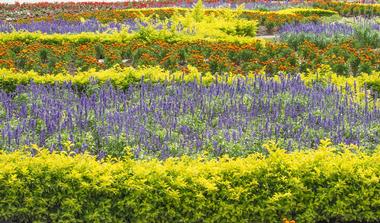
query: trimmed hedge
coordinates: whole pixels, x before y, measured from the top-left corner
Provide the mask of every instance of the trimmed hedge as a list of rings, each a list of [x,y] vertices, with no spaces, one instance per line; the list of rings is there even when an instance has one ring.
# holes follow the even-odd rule
[[[182,158],[163,161],[153,160],[138,161],[127,158],[120,160],[111,159],[100,161],[89,155],[68,155],[62,152],[52,154],[33,145],[34,157],[25,152],[0,153],[0,221],[32,222],[279,222],[282,218],[294,219],[298,222],[378,222],[380,218],[380,148],[374,153],[370,155],[362,153],[353,147],[336,149],[330,146],[328,141],[322,141],[320,149],[312,151],[287,153],[272,144],[266,146],[270,154],[266,156],[258,154],[245,158],[212,160]]]
[[[301,15],[305,17],[314,16],[322,16],[320,17],[327,16],[331,16],[339,14],[335,11],[322,9],[316,8],[289,8],[287,9],[279,10],[278,13],[283,14],[292,14]]]
[[[126,89],[132,84],[138,84],[144,77],[144,81],[154,83],[168,81],[184,81],[189,82],[197,80],[207,85],[216,81],[226,81],[230,83],[238,78],[253,78],[260,73],[249,73],[245,75],[228,73],[228,75],[211,74],[210,72],[202,73],[195,67],[188,65],[185,73],[184,70],[170,72],[157,66],[133,68],[134,67],[121,67],[117,65],[109,69],[96,71],[94,68],[87,71],[78,72],[73,75],[64,72],[56,74],[46,74],[42,75],[34,71],[29,71],[25,72],[8,69],[0,69],[0,89],[7,91],[14,91],[18,85],[27,85],[32,82],[38,84],[47,84],[51,85],[58,84],[71,83],[80,89],[87,88],[96,84],[100,85],[109,82],[114,86],[119,88]],[[372,72],[371,74],[361,73],[355,77],[351,76],[347,77],[339,75],[333,72],[330,66],[326,65],[322,65],[315,71],[309,71],[301,75],[302,80],[309,85],[316,81],[325,84],[332,83],[343,89],[347,86],[361,90],[365,87],[375,92],[380,93],[380,72]],[[365,92],[355,92],[364,98]],[[265,75],[261,71],[260,74]]]

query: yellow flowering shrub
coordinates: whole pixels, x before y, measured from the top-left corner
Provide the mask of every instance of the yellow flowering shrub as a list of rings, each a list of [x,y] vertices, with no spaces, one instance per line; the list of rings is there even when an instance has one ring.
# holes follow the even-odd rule
[[[220,81],[226,81],[226,76],[213,75],[209,72],[203,73],[199,72],[197,68],[188,65],[186,74],[182,71],[170,72],[157,66],[151,67],[141,67],[137,68],[129,67],[121,68],[120,66],[116,66],[110,69],[96,71],[95,69],[91,69],[88,71],[80,71],[73,75],[66,73],[52,74],[42,75],[36,72],[32,71],[23,72],[9,69],[0,69],[0,88],[10,90],[14,89],[17,85],[24,84],[28,84],[32,81],[37,84],[50,84],[70,82],[75,85],[82,87],[85,87],[94,81],[100,84],[110,82],[114,85],[121,88],[125,88],[134,83],[140,82],[142,78],[147,82],[179,81],[183,81],[190,82],[195,80],[207,85],[213,82],[217,79]],[[235,75],[229,74],[227,80],[230,84],[234,79],[244,77],[241,75]],[[248,76],[254,78],[253,73]]]
[[[293,219],[297,222],[376,222],[380,214],[380,148],[372,154],[366,154],[359,151],[353,146],[341,146],[339,150],[327,140],[321,142],[320,149],[288,153],[272,143],[265,146],[269,155],[255,154],[245,158],[235,158],[224,157],[217,160],[206,160],[202,157],[192,159],[188,157],[170,158],[165,161],[153,160],[131,160],[130,158],[97,160],[88,154],[51,153],[46,150],[35,147],[38,152],[34,157],[24,151],[18,151],[10,153],[0,153],[0,221],[11,222],[173,222],[280,222],[283,218]]]
[[[338,13],[334,11],[330,10],[321,9],[317,8],[286,8],[288,9],[283,9],[278,11],[279,14],[295,14],[305,16],[327,16],[338,15]]]
[[[255,37],[239,36],[229,35],[218,31],[220,35],[215,35],[215,33],[208,31],[204,28],[208,27],[203,23],[199,27],[198,34],[192,35],[185,33],[174,33],[169,30],[164,29],[162,30],[151,30],[149,33],[149,39],[142,38],[142,32],[137,32],[129,33],[125,31],[121,31],[117,33],[90,33],[68,34],[46,34],[35,32],[34,33],[24,32],[0,33],[0,43],[5,43],[11,41],[17,41],[28,42],[39,41],[49,43],[56,43],[71,42],[76,43],[80,42],[84,43],[91,42],[97,42],[102,43],[106,42],[125,43],[135,39],[152,40],[165,40],[171,42],[180,42],[178,41],[189,42],[199,40],[203,40],[213,42],[217,42],[221,41],[225,42],[248,43],[254,41]],[[253,21],[249,21],[249,23],[254,23]],[[222,23],[225,25],[230,23]],[[144,32],[143,35],[147,35]]]

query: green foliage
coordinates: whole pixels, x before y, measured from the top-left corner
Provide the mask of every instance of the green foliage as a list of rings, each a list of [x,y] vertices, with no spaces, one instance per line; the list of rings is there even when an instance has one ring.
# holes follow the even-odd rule
[[[287,43],[289,46],[296,50],[297,50],[304,45],[305,41],[311,42],[320,48],[326,48],[329,44],[336,43],[342,43],[350,38],[346,36],[337,34],[332,36],[328,36],[323,34],[315,33],[309,33],[302,32],[298,33],[285,33],[280,35],[280,40]]]
[[[320,1],[314,1],[313,3],[313,7],[321,8],[335,11],[344,16],[359,16],[359,15],[367,17],[378,16],[380,15],[380,4],[369,4],[355,3],[351,3],[344,1],[337,1],[324,0]]]
[[[195,5],[194,10],[193,8],[192,13],[193,19],[197,22],[201,22],[203,19],[205,15],[204,8],[203,9],[203,4],[202,0],[198,0],[196,4]]]
[[[71,143],[65,146],[68,152],[50,153],[33,145],[31,149],[38,154],[33,157],[25,152],[4,153],[0,154],[0,221],[11,222],[234,222],[280,222],[282,218],[294,219],[299,222],[376,222],[380,213],[380,155],[379,150],[371,155],[363,154],[354,147],[342,147],[338,153],[336,147],[332,147],[329,141],[322,141],[319,149],[306,152],[296,152],[289,154],[272,143],[265,145],[269,153],[267,157],[257,154],[244,158],[233,159],[226,157],[216,160],[206,160],[202,157],[192,159],[185,157],[178,159],[139,161],[130,160],[131,153],[122,160],[112,160],[96,161],[94,157],[87,155],[72,155],[70,151]]]
[[[103,46],[101,44],[97,44],[96,46],[95,44],[95,48],[96,58],[99,59],[103,59],[105,58],[105,54]]]
[[[174,14],[171,19],[173,21],[172,30],[179,25],[184,27],[183,31],[177,32],[179,31],[171,30],[179,37],[189,40],[193,39],[194,40],[199,38],[208,40],[225,41],[227,40],[235,42],[235,40],[246,42],[251,42],[255,40],[253,37],[255,37],[257,28],[257,21],[244,19],[239,16],[243,13],[241,6],[237,10],[225,9],[210,11],[207,15],[202,5],[202,1],[198,1],[196,5],[192,10],[187,12],[183,15],[179,12]]]
[[[380,32],[373,29],[367,24],[360,24],[362,25],[357,25],[355,28],[355,38],[354,45],[357,47],[364,47],[379,48],[380,46]]]
[[[256,36],[256,32],[257,28],[256,23],[254,23],[246,21],[247,22],[242,21],[238,23],[233,24],[235,25],[233,26],[228,26],[220,28],[223,31],[229,35],[236,36],[245,36],[252,37]]]
[[[42,63],[47,63],[48,59],[48,55],[49,51],[46,49],[41,49],[39,52],[39,57]]]

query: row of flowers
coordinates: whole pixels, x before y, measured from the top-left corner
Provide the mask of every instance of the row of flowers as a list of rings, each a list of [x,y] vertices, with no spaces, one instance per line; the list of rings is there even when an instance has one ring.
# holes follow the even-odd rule
[[[380,4],[368,4],[352,3],[336,1],[325,0],[321,0],[313,3],[314,8],[315,7],[336,11],[341,15],[346,16],[380,16]]]
[[[168,81],[189,82],[196,81],[206,86],[216,82],[223,82],[230,84],[239,79],[254,79],[255,77],[263,75],[267,77],[272,76],[275,81],[285,76],[283,74],[273,75],[269,75],[262,71],[258,73],[251,72],[247,74],[228,73],[223,75],[213,74],[206,72],[201,73],[197,68],[190,65],[186,67],[187,72],[179,71],[170,72],[157,66],[146,66],[137,68],[129,67],[122,67],[117,65],[109,69],[99,70],[91,69],[87,71],[80,71],[72,75],[66,72],[55,74],[40,74],[34,71],[28,71],[24,72],[11,69],[0,69],[0,88],[8,92],[14,91],[20,85],[27,85],[32,82],[36,84],[49,85],[69,83],[79,89],[85,89],[94,84],[101,84],[110,83],[115,87],[121,89],[127,89],[131,85],[137,84],[142,81],[151,83],[155,83]],[[380,72],[374,72],[370,74],[362,73],[356,77],[352,76],[347,77],[334,73],[329,65],[320,65],[322,66],[314,71],[312,69],[300,74],[301,79],[309,86],[316,82],[324,86],[332,83],[344,93],[346,93],[346,87],[353,89],[355,93],[357,102],[363,101],[369,93],[364,91],[370,90],[372,96],[380,95]]]
[[[73,14],[101,10],[123,9],[130,8],[168,7],[178,6],[183,7],[192,7],[195,2],[188,0],[176,1],[166,0],[164,1],[122,2],[115,2],[111,3],[99,2],[92,3],[90,2],[78,4],[74,2],[60,3],[47,3],[25,4],[16,4],[12,5],[6,4],[0,4],[0,20],[10,19],[33,18],[50,15],[56,15],[62,13],[71,13]],[[279,1],[267,1],[263,0],[253,1],[241,0],[243,1],[230,0],[226,1],[214,0],[205,0],[204,3],[206,7],[218,7],[229,6],[236,7],[236,5],[245,3],[247,9],[258,9],[273,10],[299,6],[306,7],[314,7],[327,9],[336,11],[340,14],[349,16],[356,15],[380,15],[380,6],[375,4],[374,5],[366,4],[359,4],[343,2],[337,2],[324,0],[312,1],[307,1],[307,4],[303,1],[287,1],[283,2]]]
[[[75,14],[68,12],[55,15],[29,19],[31,18],[18,20],[17,23],[29,23],[37,21],[45,21],[62,20],[74,22],[78,22],[84,19],[95,19],[103,23],[122,22],[126,20],[135,19],[144,16],[150,16],[155,15],[161,19],[166,19],[171,17],[176,13],[184,14],[189,12],[189,10],[184,8],[157,8],[153,9],[141,9],[119,10],[107,10],[91,11]],[[294,8],[292,9],[288,9],[276,11],[243,10],[239,12],[241,18],[259,21],[259,25],[266,27],[270,32],[282,25],[287,23],[319,21],[324,16],[330,16],[337,13],[333,11],[320,9],[312,9]],[[225,13],[226,10],[232,10],[230,9],[205,9],[205,15],[216,15]]]
[[[37,144],[49,148],[61,148],[64,142],[68,140],[73,143],[73,148],[77,153],[88,152],[101,156],[108,154],[115,156],[125,155],[124,147],[129,146],[136,158],[157,157],[165,159],[171,156],[194,155],[205,152],[217,157],[227,154],[231,156],[242,156],[258,151],[263,153],[261,145],[268,140],[274,140],[279,144],[291,151],[298,149],[312,148],[318,145],[321,139],[328,137],[335,143],[354,144],[372,151],[380,142],[380,111],[375,103],[370,101],[370,96],[366,95],[363,105],[356,103],[353,97],[358,89],[346,87],[344,93],[334,84],[321,85],[317,82],[308,85],[298,76],[281,77],[275,80],[262,75],[249,79],[236,79],[229,84],[222,82],[212,82],[206,88],[201,80],[184,82],[172,81],[162,81],[153,85],[142,77],[137,86],[132,84],[123,90],[110,85],[97,85],[94,78],[87,87],[79,89],[70,83],[43,85],[32,83],[28,85],[18,85],[13,92],[0,91],[2,118],[0,125],[0,148],[12,151],[23,145]]]
[[[63,13],[70,13],[74,14],[78,13],[102,10],[122,9],[133,8],[146,8],[177,7],[193,7],[194,1],[187,0],[177,1],[170,0],[160,1],[150,1],[142,1],[114,2],[110,3],[102,2],[83,2],[79,4],[74,2],[58,3],[46,3],[24,4],[0,4],[0,20],[10,19],[37,18],[42,16],[55,15]],[[292,7],[312,7],[311,1],[304,2],[304,1],[271,1],[264,0],[250,1],[245,0],[241,1],[233,1],[209,0],[205,0],[204,5],[209,8],[224,7],[236,7],[237,5],[244,4],[246,9],[253,9],[276,10]]]
[[[287,24],[281,27],[279,31],[279,36],[280,40],[286,42],[294,48],[296,49],[302,45],[305,40],[306,40],[315,44],[322,48],[331,43],[341,43],[352,39],[352,45],[357,48],[364,47],[369,47],[375,49],[380,47],[380,24],[373,19],[353,18],[353,24],[348,24],[343,22],[325,23],[315,23],[293,24]]]
[[[0,68],[14,68],[25,71],[32,70],[42,73],[57,73],[63,71],[75,72],[79,69],[86,70],[91,68],[102,69],[111,67],[117,64],[125,66],[158,65],[172,71],[181,70],[185,72],[188,64],[198,68],[202,72],[223,73],[227,72],[240,73],[256,72],[262,70],[272,73],[282,72],[303,72],[309,69],[316,69],[322,64],[329,64],[335,73],[346,75],[364,72],[369,73],[380,69],[380,51],[369,48],[354,48],[349,41],[337,44],[331,43],[321,49],[314,44],[306,41],[296,50],[283,43],[277,43],[257,41],[245,44],[202,41],[192,41],[168,42],[161,40],[153,40],[149,42],[136,39],[126,42],[60,42],[56,43],[52,42],[35,41],[31,42],[12,40],[0,44]]]

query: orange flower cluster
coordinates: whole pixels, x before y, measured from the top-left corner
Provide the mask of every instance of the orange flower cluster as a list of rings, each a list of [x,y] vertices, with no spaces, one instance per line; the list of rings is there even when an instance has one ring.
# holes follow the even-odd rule
[[[283,223],[296,223],[296,221],[294,220],[289,220],[286,218],[284,218],[283,221]]]
[[[182,70],[188,65],[196,66],[201,72],[224,73],[228,72],[245,74],[249,72],[257,72],[263,69],[268,72],[273,73],[284,71],[291,73],[302,72],[308,69],[316,69],[322,64],[329,64],[334,71],[340,74],[355,74],[380,69],[380,52],[373,49],[361,48],[353,48],[349,42],[341,44],[331,44],[324,48],[318,48],[315,44],[305,41],[296,51],[284,43],[264,43],[259,41],[248,44],[200,41],[169,43],[162,40],[157,40],[149,43],[139,40],[134,40],[127,43],[102,42],[73,43],[65,42],[60,44],[39,42],[24,43],[19,41],[11,41],[0,45],[0,67],[9,68],[15,68],[21,70],[33,70],[43,73],[55,73],[67,70],[75,72],[77,69],[86,70],[90,68],[103,69],[111,67],[117,64],[124,66],[159,65],[171,71]]]

